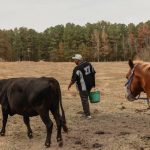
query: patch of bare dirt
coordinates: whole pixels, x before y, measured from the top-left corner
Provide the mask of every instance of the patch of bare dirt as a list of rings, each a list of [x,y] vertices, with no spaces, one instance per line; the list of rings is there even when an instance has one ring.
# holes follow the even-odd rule
[[[6,78],[21,77],[29,77],[27,76],[39,77],[43,76],[54,77],[60,82],[62,91],[63,100],[63,104],[66,114],[67,122],[69,129],[69,133],[67,134],[63,133],[64,146],[60,149],[56,141],[56,126],[53,118],[51,114],[51,118],[54,122],[54,126],[52,136],[52,144],[50,149],[55,150],[61,149],[64,150],[134,150],[150,150],[150,110],[147,110],[147,105],[145,101],[128,102],[124,96],[124,84],[126,80],[125,76],[128,70],[127,62],[111,63],[92,63],[95,68],[96,72],[96,82],[97,88],[99,88],[101,92],[101,102],[96,104],[90,104],[90,107],[92,115],[92,119],[88,120],[82,117],[82,109],[80,99],[75,87],[74,85],[68,92],[67,87],[70,81],[72,70],[76,64],[72,63],[64,63],[42,62],[16,62],[12,63],[4,62],[0,62],[0,78],[2,79]],[[28,139],[25,126],[23,122],[22,116],[17,115],[8,118],[8,122],[6,130],[6,136],[0,138],[0,150],[45,150],[44,144],[46,136],[46,132],[45,127],[41,120],[39,116],[31,118],[31,125],[33,132],[33,139]],[[2,117],[0,113],[0,121],[2,121]]]

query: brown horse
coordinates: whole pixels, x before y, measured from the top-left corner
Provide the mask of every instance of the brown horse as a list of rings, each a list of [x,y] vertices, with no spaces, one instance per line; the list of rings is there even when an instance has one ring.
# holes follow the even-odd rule
[[[134,62],[131,60],[129,60],[129,66],[130,68],[126,76],[126,77],[128,80],[126,84],[125,83],[126,91],[126,96],[127,100],[132,101],[134,101],[140,99],[145,99],[147,100],[148,108],[150,108],[150,101],[149,103],[150,99],[150,63],[142,62],[142,61],[132,63]],[[146,93],[147,97],[148,98],[140,98],[140,93],[142,92]]]

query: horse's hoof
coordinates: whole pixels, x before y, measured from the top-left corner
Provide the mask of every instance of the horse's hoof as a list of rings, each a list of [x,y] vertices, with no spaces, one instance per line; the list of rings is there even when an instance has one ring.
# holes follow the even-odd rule
[[[61,141],[63,140],[59,141],[59,147],[62,147],[63,145],[63,141]]]

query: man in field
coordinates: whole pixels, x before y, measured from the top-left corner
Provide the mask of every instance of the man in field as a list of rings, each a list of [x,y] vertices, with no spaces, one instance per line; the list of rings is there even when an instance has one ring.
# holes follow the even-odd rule
[[[75,54],[74,58],[73,56],[72,58],[77,66],[74,69],[72,75],[71,81],[68,87],[68,91],[69,90],[71,86],[75,83],[76,83],[81,99],[83,110],[86,118],[89,119],[91,118],[90,109],[89,107],[88,96],[92,88],[95,87],[95,73],[96,73],[92,65],[88,62],[84,61],[81,55],[79,54]]]

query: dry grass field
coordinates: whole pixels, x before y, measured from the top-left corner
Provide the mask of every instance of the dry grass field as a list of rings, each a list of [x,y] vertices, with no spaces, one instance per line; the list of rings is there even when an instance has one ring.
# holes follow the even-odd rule
[[[91,120],[87,120],[81,117],[82,108],[79,96],[74,85],[68,92],[67,87],[70,81],[72,70],[76,64],[72,63],[64,63],[42,62],[16,62],[12,63],[4,62],[0,62],[0,78],[25,77],[39,77],[43,76],[54,77],[59,81],[62,89],[63,105],[66,113],[67,123],[69,130],[68,134],[63,133],[64,145],[62,148],[59,148],[56,141],[56,126],[52,116],[51,117],[54,123],[52,138],[52,144],[50,149],[55,150],[61,149],[64,150],[150,150],[150,110],[146,109],[147,105],[145,101],[141,100],[134,102],[129,102],[125,99],[124,95],[124,84],[126,80],[125,76],[128,70],[128,66],[127,62],[92,63],[95,68],[96,72],[96,83],[97,87],[101,92],[101,102],[96,104],[90,104],[92,118]],[[9,117],[5,137],[0,137],[0,150],[42,150],[46,149],[44,145],[46,134],[45,126],[44,125],[39,117],[31,117],[31,125],[33,132],[33,139],[29,140],[26,133],[26,128],[24,124],[21,116],[16,115],[12,117]],[[0,123],[2,119],[1,112],[0,115]],[[0,127],[1,129],[1,122]]]

